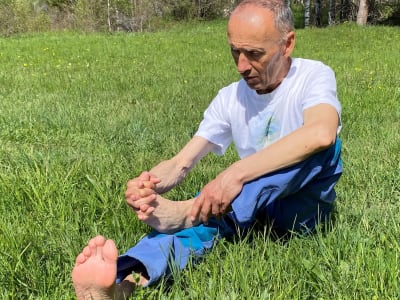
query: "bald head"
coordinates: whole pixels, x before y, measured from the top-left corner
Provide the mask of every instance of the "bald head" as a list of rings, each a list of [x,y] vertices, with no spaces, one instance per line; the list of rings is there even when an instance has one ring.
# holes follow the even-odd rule
[[[250,5],[246,5],[239,8],[235,9],[230,18],[228,24],[228,37],[240,42],[243,40],[250,43],[262,43],[265,41],[280,41],[282,37],[281,33],[276,28],[274,15],[270,10],[262,8],[258,6]]]
[[[240,2],[238,6],[234,10],[231,15],[231,18],[237,14],[242,13],[248,9],[249,7],[265,9],[272,14],[268,17],[273,19],[274,26],[276,30],[280,33],[282,37],[285,37],[289,32],[294,31],[294,27],[292,14],[290,8],[286,6],[285,2],[281,0],[245,0]],[[253,21],[256,21],[253,16]]]

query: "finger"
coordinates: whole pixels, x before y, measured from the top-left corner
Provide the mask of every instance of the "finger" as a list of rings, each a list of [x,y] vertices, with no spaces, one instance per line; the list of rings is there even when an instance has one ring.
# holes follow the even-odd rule
[[[151,181],[145,181],[144,183],[143,181],[143,186],[144,188],[155,189],[156,186],[155,183],[154,183]]]
[[[135,207],[140,209],[140,206],[143,205],[152,205],[152,204],[156,199],[157,195],[153,193],[147,196],[143,197],[133,202],[135,202]]]
[[[129,198],[125,200],[127,201],[126,202],[128,205],[129,206],[137,212],[139,209],[140,211],[140,204],[136,203],[138,202],[134,200],[132,200]]]
[[[157,184],[161,182],[161,179],[160,179],[156,176],[152,174],[150,174],[150,178],[149,180],[155,184]]]
[[[125,192],[125,198],[128,200],[135,201],[140,199],[141,198],[146,197],[152,194],[154,194],[156,193],[154,189],[150,188],[146,188],[144,187],[140,189],[138,188],[132,188],[134,187],[130,188]]]
[[[156,194],[152,194],[146,197],[138,198],[131,197],[133,198],[128,198],[127,201],[128,205],[134,209],[139,210],[141,205],[146,204],[150,205],[156,198]],[[134,198],[134,200],[132,200],[130,199]]]
[[[147,182],[147,180],[138,179],[135,183],[137,188],[144,188],[145,186],[145,182]]]
[[[160,183],[161,181],[158,177],[151,173],[147,171],[143,171],[139,176],[139,179],[143,181],[149,181],[155,184]]]
[[[211,203],[211,212],[213,216],[219,216],[222,212],[221,213],[222,205],[222,201],[217,199],[213,199],[213,201]]]
[[[146,171],[145,171],[141,173],[138,178],[144,181],[146,181],[150,180],[151,177],[150,172]]]
[[[144,188],[142,189],[138,189],[135,191],[137,195],[141,198],[147,197],[153,194],[155,194],[157,193],[153,190],[155,189],[148,188]]]
[[[127,190],[125,193],[125,197],[126,201],[135,201],[139,199],[139,195],[138,195],[131,190]]]
[[[206,199],[203,200],[205,201],[203,201],[200,213],[200,219],[203,223],[207,225],[208,223],[209,216],[211,212],[212,208],[212,206],[211,202]]]
[[[141,204],[139,207],[139,209],[142,213],[146,213],[147,210],[152,207],[153,206],[151,206],[148,204]]]
[[[153,212],[155,211],[155,207],[145,204],[144,204],[140,206],[140,211],[145,214],[148,215],[149,215]]]
[[[130,203],[136,201],[140,199],[140,194],[139,194],[137,189],[130,189],[125,192],[125,198],[128,203]]]
[[[138,213],[137,211],[137,216],[140,221],[145,221],[150,217],[140,211]]]
[[[135,211],[139,220],[144,221],[148,220],[154,211],[155,210],[153,206],[152,208],[151,206],[145,211],[147,212],[144,212],[140,210]]]
[[[127,190],[134,188],[138,188],[149,187],[153,189],[154,189],[156,184],[160,183],[161,181],[160,179],[154,176],[150,177],[151,176],[146,176],[142,174],[137,178],[132,179],[127,182]]]
[[[202,205],[203,200],[203,196],[200,194],[195,200],[192,206],[191,212],[190,214],[192,223],[198,219]]]
[[[133,179],[132,179],[128,181],[126,189],[127,190],[134,188],[142,188],[143,186],[143,181],[137,178]]]
[[[230,205],[230,201],[226,199],[222,198],[219,204],[219,214],[224,214],[227,209]]]

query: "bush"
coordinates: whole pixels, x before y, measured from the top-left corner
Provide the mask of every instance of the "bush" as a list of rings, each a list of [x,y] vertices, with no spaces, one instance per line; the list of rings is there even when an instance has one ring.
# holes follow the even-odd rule
[[[35,11],[33,5],[27,1],[21,0],[16,0],[14,1],[9,1],[1,3],[0,10],[0,31],[2,35],[8,36],[14,34],[27,32],[46,31],[50,29],[50,18],[48,14],[44,11],[39,10]]]
[[[227,17],[232,9],[240,0],[183,0],[179,1],[173,0],[81,0],[0,0],[0,34],[8,36],[16,33],[71,29],[81,31],[154,31],[164,28],[165,23],[171,21],[191,20],[195,19],[208,20]],[[381,23],[395,25],[399,23],[400,7],[399,0],[370,0],[369,23]],[[336,10],[341,22],[355,19],[357,10],[357,0],[343,1],[351,6],[349,16],[343,18],[345,6],[338,2]],[[293,1],[292,8],[294,14],[295,28],[304,28],[304,9],[302,1]],[[327,24],[327,9],[328,1],[324,0],[322,4],[322,24]]]

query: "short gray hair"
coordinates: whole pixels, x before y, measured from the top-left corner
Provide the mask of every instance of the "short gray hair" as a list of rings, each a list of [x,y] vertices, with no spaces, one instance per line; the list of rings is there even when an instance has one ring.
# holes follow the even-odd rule
[[[292,13],[290,7],[288,7],[284,0],[243,0],[236,6],[235,10],[239,9],[245,6],[250,5],[258,6],[269,10],[273,13],[274,17],[275,26],[278,31],[282,34],[282,37],[285,37],[288,32],[294,31],[294,25]]]

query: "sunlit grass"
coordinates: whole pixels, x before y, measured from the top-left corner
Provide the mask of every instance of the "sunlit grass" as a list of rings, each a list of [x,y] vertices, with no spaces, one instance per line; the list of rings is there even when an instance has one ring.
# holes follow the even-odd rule
[[[225,39],[225,23],[216,22],[180,27],[168,32],[145,34],[87,35],[71,33],[43,34],[0,39],[0,198],[0,298],[5,299],[71,299],[73,295],[70,279],[70,272],[76,255],[89,238],[97,233],[114,239],[122,251],[136,243],[148,230],[126,206],[123,198],[126,181],[159,161],[176,153],[194,133],[207,105],[221,87],[238,78]],[[400,289],[397,278],[399,274],[400,156],[400,76],[397,51],[400,47],[400,33],[397,28],[381,27],[361,28],[349,25],[321,29],[299,30],[295,56],[322,60],[333,68],[337,75],[339,95],[343,106],[343,157],[345,172],[337,188],[338,196],[335,219],[329,230],[304,239],[296,238],[286,243],[272,242],[267,232],[254,232],[234,242],[224,241],[205,257],[205,261],[156,286],[138,291],[137,299],[369,299],[398,298]],[[169,198],[180,199],[191,197],[205,183],[237,157],[231,148],[225,157],[209,156],[200,164],[180,187],[169,193]]]

